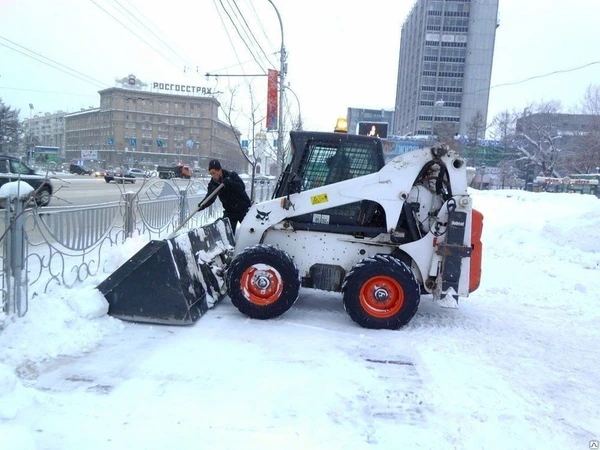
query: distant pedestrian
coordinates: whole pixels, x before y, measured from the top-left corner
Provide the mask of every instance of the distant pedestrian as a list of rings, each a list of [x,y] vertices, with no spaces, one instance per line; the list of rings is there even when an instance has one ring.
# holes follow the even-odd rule
[[[233,171],[228,171],[222,168],[219,160],[214,159],[209,162],[208,170],[211,177],[205,199],[221,184],[225,186],[218,192],[218,196],[223,206],[224,212],[223,217],[229,219],[233,233],[235,233],[238,223],[242,222],[248,211],[251,205],[250,199],[246,192],[245,185],[243,181],[237,173]],[[206,209],[217,199],[213,196],[200,210]]]

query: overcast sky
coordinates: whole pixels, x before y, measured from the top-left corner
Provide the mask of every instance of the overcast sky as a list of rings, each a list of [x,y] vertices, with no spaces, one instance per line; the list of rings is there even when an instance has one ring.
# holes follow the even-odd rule
[[[225,93],[218,98],[225,103],[230,96],[230,86],[241,83],[241,78],[205,78],[204,73],[257,74],[262,72],[231,25],[223,7],[232,15],[236,3],[263,50],[246,38],[263,68],[268,67],[263,52],[270,58],[272,68],[279,68],[278,54],[281,38],[276,12],[267,0],[202,0],[191,2],[184,0],[157,1],[147,0],[0,0],[0,96],[7,105],[21,109],[22,117],[29,117],[29,103],[34,104],[33,114],[61,110],[70,112],[99,104],[98,90],[115,85],[115,80],[132,73],[145,82],[159,81],[209,87]],[[348,107],[394,108],[401,27],[414,1],[373,0],[369,2],[324,0],[274,1],[281,15],[288,58],[287,80],[299,99],[305,127],[325,131],[332,129],[338,116],[345,116]],[[497,30],[492,80],[492,87],[560,70],[575,68],[600,60],[597,48],[600,37],[597,19],[600,13],[600,3],[593,0],[570,2],[549,2],[545,0],[500,0],[500,26]],[[515,85],[494,87],[491,91],[489,117],[505,109],[521,110],[532,101],[559,99],[566,110],[575,109],[589,84],[600,83],[600,63],[585,68],[538,79]],[[24,47],[80,73],[85,82],[15,51],[31,54]],[[252,89],[260,108],[256,118],[264,117],[266,77],[255,77]],[[240,106],[250,94],[243,84],[236,91],[234,105]],[[237,115],[236,123],[244,131],[249,120]],[[291,112],[297,115],[297,102],[290,95]],[[162,42],[156,42],[152,29]],[[192,68],[184,74],[184,65]]]

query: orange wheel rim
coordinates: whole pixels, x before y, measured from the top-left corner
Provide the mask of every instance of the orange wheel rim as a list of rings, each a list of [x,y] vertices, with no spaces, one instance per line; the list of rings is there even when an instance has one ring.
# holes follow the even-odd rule
[[[372,316],[377,318],[386,319],[394,316],[401,310],[404,303],[404,292],[402,286],[397,281],[390,277],[384,276],[376,276],[369,279],[362,285],[359,295],[360,303],[365,312]]]
[[[280,275],[278,271],[272,267],[267,265],[262,264],[260,265],[254,265],[246,269],[241,276],[240,284],[243,294],[247,300],[256,305],[265,306],[272,304],[278,300],[283,290],[283,283]]]

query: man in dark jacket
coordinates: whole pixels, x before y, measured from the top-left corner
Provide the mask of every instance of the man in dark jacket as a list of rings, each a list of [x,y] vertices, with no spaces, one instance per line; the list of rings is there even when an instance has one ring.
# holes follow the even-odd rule
[[[205,199],[221,184],[225,186],[219,191],[218,196],[223,206],[224,210],[223,217],[229,219],[234,235],[238,223],[243,220],[251,205],[251,201],[246,192],[244,182],[236,172],[224,170],[218,160],[214,159],[209,162],[209,173],[211,177]],[[216,196],[203,205],[200,210],[208,208],[215,200]]]

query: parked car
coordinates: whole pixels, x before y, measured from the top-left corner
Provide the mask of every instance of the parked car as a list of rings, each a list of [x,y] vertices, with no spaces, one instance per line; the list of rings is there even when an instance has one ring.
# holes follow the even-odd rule
[[[124,173],[121,169],[117,169],[112,171],[108,171],[104,176],[105,181],[108,183],[112,181],[116,183],[135,183],[136,177],[126,172]]]
[[[73,174],[82,175],[92,175],[93,171],[90,169],[79,165],[73,164],[72,163],[69,167],[69,172]]]
[[[150,174],[149,172],[138,168],[132,168],[127,171],[128,174],[132,175],[137,178],[147,178],[151,175]]]
[[[0,186],[8,182],[21,180],[28,183],[33,189],[37,191],[35,197],[35,201],[38,206],[47,206],[50,202],[51,196],[54,190],[52,184],[46,175],[40,174],[23,163],[17,158],[5,155],[0,155]]]

